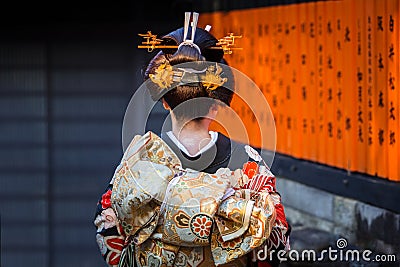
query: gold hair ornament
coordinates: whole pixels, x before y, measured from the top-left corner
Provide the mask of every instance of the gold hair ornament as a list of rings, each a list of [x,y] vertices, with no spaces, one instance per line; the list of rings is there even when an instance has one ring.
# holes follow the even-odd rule
[[[163,89],[167,88],[171,86],[173,82],[173,70],[171,65],[167,62],[166,62],[162,64],[155,70],[155,74],[149,74],[150,80],[159,86],[159,87]]]
[[[242,35],[234,35],[233,33],[229,33],[229,35],[224,37],[224,38],[219,39],[217,45],[221,45],[219,46],[223,48],[224,54],[232,54],[233,51],[231,50],[235,49],[239,49],[241,50],[243,48],[234,47],[235,45],[235,39],[242,38]]]
[[[229,79],[225,78],[223,78],[219,75],[222,73],[222,69],[217,63],[215,66],[211,65],[206,69],[206,73],[202,78],[202,83],[206,88],[207,89],[212,91],[216,89],[220,86],[224,84]]]
[[[159,89],[165,89],[170,87],[175,82],[176,82],[182,85],[193,82],[201,82],[204,87],[208,90],[212,91],[216,89],[221,86],[229,80],[225,77],[221,77],[222,71],[222,67],[217,64],[209,66],[203,70],[199,71],[187,68],[179,68],[174,70],[168,62],[164,62],[155,70],[155,74],[150,74],[149,77],[152,82],[158,85]]]
[[[145,48],[149,51],[147,52],[152,52],[154,49],[159,48],[159,43],[160,45],[162,41],[161,39],[157,39],[157,35],[151,33],[151,31],[149,31],[145,34],[137,34],[145,39],[145,41],[142,41],[141,45],[138,46],[138,48]],[[166,48],[168,47],[163,47]]]
[[[171,49],[178,48],[178,45],[161,45],[162,40],[161,39],[157,39],[157,35],[151,33],[151,31],[149,31],[145,34],[139,34],[139,36],[142,36],[145,40],[146,41],[142,41],[141,45],[138,45],[138,48],[143,49],[147,49],[149,53],[150,52],[151,52],[155,49]],[[207,48],[211,49],[222,49],[225,55],[226,54],[232,54],[234,49],[235,50],[241,50],[244,48],[236,47],[235,48],[236,42],[235,44],[235,39],[243,38],[242,37],[242,35],[235,35],[231,32],[230,34],[218,40],[218,42],[216,46],[210,47]]]

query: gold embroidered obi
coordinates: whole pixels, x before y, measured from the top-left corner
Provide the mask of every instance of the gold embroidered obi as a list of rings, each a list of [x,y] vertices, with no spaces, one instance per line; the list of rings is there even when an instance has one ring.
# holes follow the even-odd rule
[[[247,195],[244,189],[236,190],[231,190],[231,181],[238,172],[227,171],[210,174],[189,169],[183,170],[179,159],[163,140],[153,133],[149,132],[144,135],[135,137],[125,153],[121,162],[114,175],[111,199],[112,207],[115,212],[127,238],[131,241],[123,253],[132,253],[137,266],[205,266],[222,265],[235,260],[261,245],[269,236],[276,216],[273,201],[267,192],[261,193],[251,200]],[[129,258],[125,255],[121,260]],[[232,266],[245,266],[237,264]]]

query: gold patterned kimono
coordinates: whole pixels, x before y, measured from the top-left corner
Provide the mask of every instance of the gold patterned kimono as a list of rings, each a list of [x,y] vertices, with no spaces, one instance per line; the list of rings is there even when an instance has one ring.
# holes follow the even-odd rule
[[[280,230],[277,219],[276,204],[280,205],[280,198],[269,190],[252,190],[245,182],[246,177],[241,170],[220,169],[214,174],[187,169],[183,169],[179,159],[163,140],[153,133],[149,132],[142,136],[136,136],[127,149],[116,171],[108,189],[99,202],[95,222],[97,229],[97,240],[102,254],[109,266],[199,266],[247,266],[248,260],[247,253],[262,246],[276,229]]]

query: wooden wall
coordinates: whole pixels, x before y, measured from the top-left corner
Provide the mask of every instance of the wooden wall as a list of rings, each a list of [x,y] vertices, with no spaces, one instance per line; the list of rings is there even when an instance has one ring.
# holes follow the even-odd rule
[[[231,55],[226,56],[228,63],[254,80],[268,101],[275,119],[277,138],[276,151],[291,156],[344,169],[353,172],[360,172],[400,182],[400,115],[399,34],[399,0],[342,0],[305,3],[201,14],[200,25],[212,24],[212,32],[218,39],[231,32],[244,37],[236,42],[243,50],[237,50]],[[249,133],[257,132],[251,119],[252,115],[239,99],[234,99],[233,107],[245,122]],[[251,140],[253,146],[260,146],[259,138],[255,137]]]
[[[134,57],[130,42],[123,41],[90,40],[70,40],[34,41],[9,41],[0,43],[0,166],[1,266],[105,266],[95,241],[94,214],[97,200],[109,182],[122,154],[121,137],[121,125],[126,106],[140,76],[132,64],[144,61]]]

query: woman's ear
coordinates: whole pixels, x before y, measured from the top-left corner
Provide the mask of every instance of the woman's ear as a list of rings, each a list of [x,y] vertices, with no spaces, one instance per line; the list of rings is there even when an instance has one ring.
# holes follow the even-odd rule
[[[169,111],[171,110],[170,106],[168,104],[165,100],[166,99],[162,98],[162,102],[164,109],[165,109]]]

